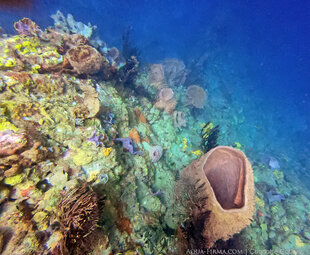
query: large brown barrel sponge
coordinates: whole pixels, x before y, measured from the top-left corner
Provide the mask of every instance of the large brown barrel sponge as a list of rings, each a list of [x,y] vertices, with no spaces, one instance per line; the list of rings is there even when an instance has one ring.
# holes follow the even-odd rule
[[[208,249],[219,239],[226,240],[236,233],[238,233],[250,223],[255,209],[254,190],[254,181],[252,168],[250,163],[244,153],[231,147],[225,146],[218,146],[208,152],[193,162],[182,171],[181,178],[186,182],[197,186],[204,187],[198,191],[205,194],[197,194],[197,196],[203,197],[207,197],[202,207],[198,208],[200,216],[205,212],[210,212],[204,222],[203,231],[202,235]]]
[[[77,73],[78,74],[94,74],[98,72],[99,72],[102,67],[104,62],[103,58],[99,52],[94,48],[88,45],[84,45],[80,46],[76,46],[72,48],[69,49],[66,54],[67,58],[69,62],[73,68],[73,71]]]

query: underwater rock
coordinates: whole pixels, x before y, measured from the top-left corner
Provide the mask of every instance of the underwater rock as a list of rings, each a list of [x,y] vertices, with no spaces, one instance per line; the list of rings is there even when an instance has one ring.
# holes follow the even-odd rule
[[[103,65],[103,58],[99,52],[94,48],[90,46],[86,45],[82,45],[84,46],[76,46],[68,50],[66,54],[67,58],[69,62],[73,68],[73,72],[75,72],[78,74],[94,74],[99,72]]]
[[[90,85],[83,85],[81,83],[80,88],[84,93],[83,94],[83,105],[85,105],[86,106],[88,110],[88,114],[84,117],[87,118],[91,118],[96,116],[100,109],[100,103],[96,89]]]
[[[201,87],[196,85],[192,85],[188,87],[186,91],[186,105],[190,105],[196,108],[202,109],[204,107],[206,100],[206,94],[205,90]]]
[[[158,96],[158,98],[155,104],[155,107],[162,109],[168,114],[171,114],[174,110],[177,104],[176,100],[174,98],[174,93],[172,89],[170,88],[163,88],[159,91]]]
[[[14,23],[14,27],[17,32],[21,35],[26,36],[39,36],[43,33],[42,32],[39,26],[34,22],[28,18],[24,18]]]
[[[251,223],[255,208],[254,195],[254,179],[251,165],[244,153],[231,147],[223,146],[218,146],[194,161],[182,171],[180,179],[184,186],[183,190],[189,194],[191,202],[190,221],[193,227],[188,230],[192,236],[194,244],[204,242],[205,247],[209,248],[219,239],[226,240],[236,233],[238,233],[244,228]],[[201,240],[195,240],[199,235],[196,231],[201,231],[200,236]]]
[[[25,135],[26,134],[19,133],[9,130],[10,131],[0,132],[0,157],[12,155],[16,153],[19,150],[23,148],[27,145],[27,139]]]
[[[149,212],[151,212],[158,215],[160,214],[164,211],[164,207],[161,203],[160,199],[158,197],[154,196],[146,196],[142,199],[141,203],[141,207],[142,206]]]

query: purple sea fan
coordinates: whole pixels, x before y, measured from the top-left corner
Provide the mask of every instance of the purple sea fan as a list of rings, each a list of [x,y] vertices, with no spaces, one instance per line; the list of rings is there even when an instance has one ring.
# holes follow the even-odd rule
[[[162,156],[163,152],[163,150],[161,146],[154,146],[149,149],[149,154],[152,161],[154,163],[158,161],[159,161]]]
[[[15,154],[16,152],[25,146],[26,146],[27,142],[26,136],[23,134],[17,133],[11,130],[8,131],[0,132],[0,157],[3,156],[7,156]]]

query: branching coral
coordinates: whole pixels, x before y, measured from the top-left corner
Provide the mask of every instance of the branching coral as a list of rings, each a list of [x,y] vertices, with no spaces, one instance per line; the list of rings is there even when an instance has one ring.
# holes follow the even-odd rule
[[[72,189],[65,193],[64,197],[59,206],[60,212],[59,220],[61,224],[61,228],[64,237],[59,245],[56,247],[54,252],[60,251],[60,254],[85,254],[89,251],[89,247],[90,235],[96,230],[99,217],[99,202],[96,193],[90,189],[87,185],[87,183],[84,183],[80,186]]]

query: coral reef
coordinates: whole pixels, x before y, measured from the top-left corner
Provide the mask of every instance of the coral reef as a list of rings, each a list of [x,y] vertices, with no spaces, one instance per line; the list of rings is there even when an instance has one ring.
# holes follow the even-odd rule
[[[282,246],[297,253],[307,254],[310,244],[309,213],[310,209],[307,194],[287,176],[283,157],[277,154],[277,160],[284,163],[269,166],[258,161],[253,157],[252,150],[242,139],[234,137],[235,124],[239,124],[245,119],[235,117],[229,128],[222,126],[222,119],[213,119],[217,123],[221,123],[221,137],[218,126],[203,122],[201,114],[182,103],[186,96],[184,83],[187,78],[187,71],[182,60],[166,60],[159,64],[149,64],[140,68],[137,58],[138,50],[130,44],[128,32],[124,37],[123,55],[115,48],[97,47],[93,41],[94,26],[81,24],[72,18],[59,15],[59,26],[42,30],[31,20],[23,19],[15,24],[18,36],[3,35],[0,40],[0,253],[5,254],[121,254],[176,254],[177,243],[184,241],[185,248],[191,247],[195,249],[212,245],[218,238],[226,239],[249,223],[250,214],[245,221],[241,214],[251,211],[249,187],[252,178],[248,171],[248,162],[240,151],[246,151],[252,162],[256,189],[255,195],[256,209],[252,223],[233,240],[216,242],[215,247],[239,241],[248,248],[259,250],[270,249],[275,250]],[[210,90],[209,117],[220,109],[225,112],[225,107],[216,105]],[[212,148],[218,144],[234,144],[235,149],[224,147]],[[69,56],[75,50],[75,57],[86,62],[74,62]],[[274,201],[269,203],[268,194],[271,190]],[[222,137],[232,135],[233,143]],[[106,197],[102,208],[101,197]],[[178,194],[178,199],[174,200],[174,194]],[[167,113],[162,115],[161,108]]]

